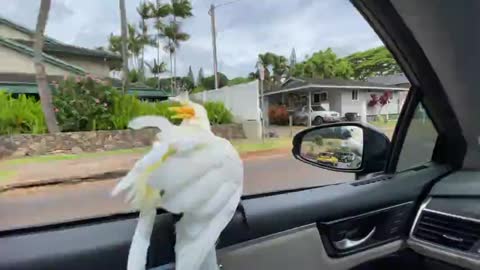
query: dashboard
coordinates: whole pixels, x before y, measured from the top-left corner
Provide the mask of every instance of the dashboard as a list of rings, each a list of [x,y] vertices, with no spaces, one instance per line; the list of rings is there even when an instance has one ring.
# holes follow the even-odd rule
[[[409,238],[407,242],[411,249],[425,256],[441,260],[456,265],[470,269],[480,269],[480,172],[466,171],[461,171],[447,176],[435,185],[430,193],[419,209],[409,235]]]

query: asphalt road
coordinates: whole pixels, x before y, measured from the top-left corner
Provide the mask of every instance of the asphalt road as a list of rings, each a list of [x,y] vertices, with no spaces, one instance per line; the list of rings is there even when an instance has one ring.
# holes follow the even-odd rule
[[[111,179],[102,181],[52,186],[8,191],[0,194],[0,231],[18,228],[30,227],[34,225],[58,223],[65,221],[102,216],[114,213],[133,211],[123,202],[121,197],[111,198],[110,192],[118,179]],[[310,166],[293,159],[288,153],[274,156],[245,160],[245,171],[244,194],[251,194],[313,186],[325,185],[348,181],[353,179],[353,174],[346,174],[333,172]]]

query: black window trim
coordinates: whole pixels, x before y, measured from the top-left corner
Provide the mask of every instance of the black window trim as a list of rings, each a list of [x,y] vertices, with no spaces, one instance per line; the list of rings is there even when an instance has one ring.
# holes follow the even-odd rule
[[[426,112],[433,124],[438,134],[437,140],[432,157],[433,162],[451,165],[452,169],[456,169],[462,166],[466,151],[466,142],[463,136],[461,128],[441,83],[420,46],[393,6],[390,1],[351,0],[353,4],[371,26],[402,68],[412,86],[402,109],[393,137],[388,161],[384,172],[389,174],[395,173],[397,164],[410,123],[417,105],[421,102]],[[368,5],[363,4],[368,1]]]

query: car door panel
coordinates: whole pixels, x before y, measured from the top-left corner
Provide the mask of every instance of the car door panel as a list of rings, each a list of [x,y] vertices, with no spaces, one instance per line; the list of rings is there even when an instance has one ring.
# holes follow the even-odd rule
[[[433,181],[449,172],[449,167],[431,164],[420,169],[407,172],[390,177],[381,176],[372,179],[262,197],[246,198],[230,223],[220,237],[218,247],[225,261],[234,265],[242,258],[248,260],[257,260],[257,251],[270,246],[275,247],[271,252],[277,256],[290,256],[292,260],[306,260],[302,253],[291,253],[302,243],[283,239],[304,239],[305,235],[313,235],[312,228],[306,230],[295,230],[314,224],[352,217],[404,203],[416,201],[423,190],[431,185]],[[97,220],[90,223],[86,221],[49,227],[28,232],[21,231],[3,232],[0,236],[0,269],[31,269],[32,265],[37,269],[123,269],[125,265],[129,246],[136,223],[135,213],[116,219]],[[160,211],[155,224],[149,255],[148,266],[155,267],[173,262],[174,229],[173,225],[177,217]],[[315,243],[304,244],[316,247],[315,254],[326,253],[318,228],[315,226]],[[355,258],[360,252],[343,258]],[[275,240],[278,233],[286,237]],[[239,243],[240,248],[227,249]],[[272,267],[276,264],[272,257]],[[262,239],[260,244],[254,240]],[[407,215],[413,217],[413,212]]]
[[[219,263],[226,269],[232,270],[253,269],[282,269],[291,270],[298,269],[307,270],[330,269],[334,270],[349,269],[360,264],[395,252],[401,249],[403,245],[403,241],[399,240],[343,258],[332,258],[326,253],[319,232],[315,223],[305,226],[252,240],[226,248],[218,250]]]

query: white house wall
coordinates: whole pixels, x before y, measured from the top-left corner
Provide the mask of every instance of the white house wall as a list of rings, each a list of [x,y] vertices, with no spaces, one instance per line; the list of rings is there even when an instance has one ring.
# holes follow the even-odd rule
[[[110,70],[107,62],[97,59],[89,59],[88,57],[70,56],[61,56],[58,55],[54,56],[64,61],[69,63],[80,67],[88,73],[100,77],[108,77],[109,75]]]
[[[0,24],[0,36],[5,38],[14,39],[29,40],[29,41],[33,39],[28,35],[15,29],[2,24]]]
[[[34,74],[35,70],[33,64],[33,59],[30,57],[16,51],[15,50],[0,46],[0,58],[2,62],[0,66],[0,73],[25,73]],[[45,66],[47,75],[57,75],[62,76],[70,73],[69,72],[53,65],[46,63]]]
[[[235,121],[239,122],[251,120],[259,121],[259,99],[258,84],[256,80],[252,82],[226,87],[216,90],[211,90],[189,95],[192,99],[198,102],[207,101],[222,101],[228,109],[230,109],[235,118]]]

